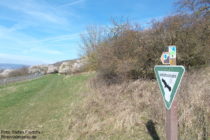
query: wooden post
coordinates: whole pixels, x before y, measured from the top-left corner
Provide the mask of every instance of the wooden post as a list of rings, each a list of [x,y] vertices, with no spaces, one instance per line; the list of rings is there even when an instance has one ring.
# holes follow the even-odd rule
[[[166,139],[169,140],[178,140],[178,126],[177,111],[177,102],[176,98],[175,98],[172,105],[171,109],[169,110],[166,109]],[[170,65],[176,65],[176,59],[171,59],[170,61]]]
[[[177,100],[175,99],[172,106],[170,110],[166,110],[166,136],[167,140],[178,140],[178,127],[177,112]]]

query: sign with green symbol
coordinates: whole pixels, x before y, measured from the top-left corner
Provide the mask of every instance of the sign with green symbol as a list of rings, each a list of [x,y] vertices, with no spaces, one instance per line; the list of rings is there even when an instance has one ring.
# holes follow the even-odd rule
[[[170,109],[176,94],[180,84],[185,71],[185,68],[182,66],[172,66],[160,65],[156,65],[154,69],[156,77],[161,93],[162,94],[165,105],[165,106],[168,110]]]
[[[163,52],[160,59],[162,60],[160,61],[164,64],[170,64],[169,59],[170,61],[169,54],[168,52]]]
[[[168,48],[170,49],[168,50],[169,52],[170,59],[175,59],[176,57],[176,46],[169,46]]]

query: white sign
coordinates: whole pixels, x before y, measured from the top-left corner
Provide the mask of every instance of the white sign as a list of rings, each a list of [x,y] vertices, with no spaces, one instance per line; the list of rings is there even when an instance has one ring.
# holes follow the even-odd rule
[[[178,72],[171,72],[167,71],[169,72],[165,71],[158,71],[158,74],[160,78],[161,82],[161,84],[163,88],[165,94],[164,97],[167,102],[170,102],[171,100],[171,94],[177,78],[178,74]]]
[[[161,93],[163,97],[164,102],[167,109],[170,109],[176,94],[183,76],[184,72],[185,72],[185,68],[182,66],[175,66],[157,65],[154,69],[157,80]]]

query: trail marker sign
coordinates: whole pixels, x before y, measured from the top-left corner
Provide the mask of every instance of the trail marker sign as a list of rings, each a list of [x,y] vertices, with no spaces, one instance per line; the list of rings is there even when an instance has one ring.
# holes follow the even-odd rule
[[[158,65],[154,67],[156,78],[158,82],[159,87],[164,100],[165,106],[168,110],[170,109],[176,94],[180,84],[185,71],[185,68],[182,66],[176,65],[178,66],[170,66],[162,65]]]
[[[168,46],[168,50],[170,57],[170,59],[176,59],[176,46]]]
[[[163,52],[160,59],[161,59],[162,64],[170,64],[169,59],[170,61],[169,53],[167,52]]]

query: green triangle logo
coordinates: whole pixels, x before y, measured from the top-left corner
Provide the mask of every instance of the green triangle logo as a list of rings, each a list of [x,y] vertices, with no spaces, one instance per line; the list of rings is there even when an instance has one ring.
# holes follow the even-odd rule
[[[185,70],[184,66],[178,66],[180,65],[174,66],[158,65],[154,67],[154,69],[155,73],[158,84],[163,98],[165,106],[168,110],[170,109],[176,94],[180,84],[185,71]]]

